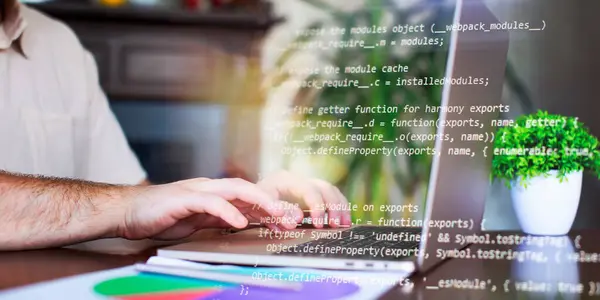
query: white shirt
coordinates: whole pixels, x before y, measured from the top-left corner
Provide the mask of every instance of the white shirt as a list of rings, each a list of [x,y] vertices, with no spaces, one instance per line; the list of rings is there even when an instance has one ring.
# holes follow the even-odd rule
[[[99,84],[96,64],[92,56],[82,47],[74,33],[67,26],[24,5],[18,5],[0,25],[0,169],[11,172],[83,179],[92,181],[123,184],[138,184],[146,178],[145,172],[132,152]]]

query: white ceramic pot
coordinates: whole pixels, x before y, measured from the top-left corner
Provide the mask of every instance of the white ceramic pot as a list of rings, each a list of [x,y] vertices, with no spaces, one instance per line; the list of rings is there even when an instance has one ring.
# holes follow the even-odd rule
[[[520,186],[516,181],[512,183],[511,192],[513,206],[522,229],[525,233],[533,235],[563,235],[568,233],[571,228],[575,218],[580,200],[583,172],[581,171],[569,173],[562,183],[556,176],[558,171],[550,171],[547,177],[541,176],[531,178],[527,183],[527,187]]]

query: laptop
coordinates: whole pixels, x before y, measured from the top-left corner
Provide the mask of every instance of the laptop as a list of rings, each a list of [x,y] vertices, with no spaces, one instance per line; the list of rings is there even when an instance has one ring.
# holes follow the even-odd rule
[[[254,228],[214,238],[197,240],[157,250],[159,256],[205,262],[249,265],[299,267],[346,270],[396,271],[407,276],[416,271],[426,271],[448,257],[466,255],[464,248],[469,245],[454,243],[457,235],[467,236],[480,233],[491,168],[491,141],[474,141],[474,137],[491,139],[492,121],[498,118],[508,49],[508,31],[464,30],[470,26],[455,26],[456,30],[451,30],[445,78],[465,78],[463,83],[445,82],[442,93],[441,107],[465,107],[461,114],[447,110],[439,110],[439,123],[445,125],[437,127],[437,135],[450,134],[454,141],[436,139],[434,149],[439,155],[433,155],[423,220],[418,227],[388,226],[377,226],[379,220],[372,220],[371,224],[355,224],[349,228],[324,229],[300,228],[289,231],[286,239],[276,239],[269,235],[265,228]],[[479,1],[458,0],[454,4],[454,25],[499,23],[483,3]],[[464,83],[475,78],[485,78],[482,85],[468,85]],[[445,26],[439,25],[439,30],[444,30]]]

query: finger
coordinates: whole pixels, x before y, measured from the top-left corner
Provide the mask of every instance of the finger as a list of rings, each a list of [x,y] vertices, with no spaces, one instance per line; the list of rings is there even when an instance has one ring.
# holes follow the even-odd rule
[[[264,223],[259,223],[261,219],[264,216],[258,211],[252,210],[248,212],[247,211],[246,216],[249,216],[250,224],[255,225],[258,223],[266,227],[275,232],[278,232],[283,231],[276,224],[268,222]]]
[[[239,178],[233,179],[220,179],[198,182],[193,185],[202,191],[215,194],[227,200],[233,200],[238,199],[247,203],[253,204],[266,211],[270,216],[283,216],[284,212],[280,204],[280,201],[273,198],[254,184]]]
[[[299,207],[293,207],[292,210],[292,215],[293,215],[295,219],[297,224],[302,224],[302,223],[304,219],[304,214],[303,210]]]
[[[341,223],[341,219],[343,206],[342,200],[335,192],[334,187],[330,184],[322,180],[314,179],[312,181],[318,188],[322,194],[322,198],[325,204],[325,207],[328,214],[329,225],[335,228]]]
[[[334,186],[334,191],[338,196],[341,200],[341,203],[347,208],[342,211],[340,224],[346,226],[350,226],[351,224],[351,206],[348,200],[338,188]]]
[[[228,201],[218,196],[206,193],[204,193],[197,198],[191,198],[186,204],[186,208],[193,213],[207,213],[213,216],[220,218],[235,228],[245,228],[248,224],[248,220],[237,208]]]
[[[276,225],[281,228],[284,229],[294,229],[297,227],[298,221],[297,212],[297,208],[292,206],[288,206],[285,210],[285,214],[283,218],[282,216],[282,221],[277,223]]]
[[[298,205],[293,204],[282,200],[277,200],[281,208],[285,211],[285,215],[287,226],[282,226],[286,229],[292,229],[297,227],[297,224],[301,223],[304,217],[302,209],[298,208]],[[277,199],[279,198],[279,193],[276,186],[263,182],[258,182],[257,186],[274,198]]]
[[[296,214],[295,207],[286,202],[281,201],[280,207],[284,210],[284,215],[280,217],[278,216],[271,216],[268,212],[263,209],[254,208],[252,205],[246,203],[238,200],[229,201],[240,210],[244,215],[249,216],[249,215],[262,224],[266,224],[269,223],[274,224],[280,227],[280,229],[293,229],[297,227],[298,222]]]
[[[350,202],[348,200],[337,187],[333,185],[329,185],[330,188],[337,200],[337,203],[341,204],[340,205],[340,209],[338,209],[340,218],[339,223],[339,225],[342,225],[347,226],[351,224],[352,220],[352,215]]]
[[[260,213],[256,211],[250,210],[246,210],[248,211],[244,211],[243,213],[247,218],[249,221],[249,225],[262,225],[261,221],[261,217],[262,217]]]
[[[277,189],[281,191],[285,191],[293,197],[298,199],[302,199],[308,207],[313,223],[316,228],[322,228],[325,211],[323,198],[320,192],[310,181],[295,175],[286,172],[281,174],[276,182]]]
[[[295,229],[298,223],[294,208],[289,206],[284,207],[284,215],[280,217],[273,217],[268,215],[268,213],[263,210],[256,211],[256,213],[262,215],[261,219],[261,223],[266,224],[272,224],[282,230],[289,229]],[[265,218],[264,215],[267,215]],[[282,206],[286,204],[282,204]]]

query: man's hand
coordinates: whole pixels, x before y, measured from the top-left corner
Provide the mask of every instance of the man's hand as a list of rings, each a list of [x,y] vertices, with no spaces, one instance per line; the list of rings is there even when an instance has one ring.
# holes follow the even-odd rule
[[[210,179],[204,178],[192,179],[164,185],[139,187],[131,191],[135,192],[124,197],[132,200],[125,211],[124,220],[118,229],[118,236],[130,239],[152,238],[169,240],[184,238],[203,228],[243,228],[251,224],[260,224],[275,230],[287,230],[296,228],[304,216],[303,210],[309,211],[315,228],[323,228],[325,212],[327,212],[330,226],[336,228],[350,225],[351,220],[348,201],[336,187],[322,180],[305,178],[288,172],[279,172],[261,180],[256,185],[241,179]],[[263,222],[266,218],[271,222]]]
[[[329,224],[332,228],[351,226],[351,217],[350,206],[348,201],[338,188],[325,181],[318,179],[306,178],[286,171],[282,171],[266,177],[258,182],[258,186],[275,198],[298,204],[299,208],[296,209],[294,215],[298,214],[303,215],[303,210],[308,211],[313,223],[316,228],[323,228],[325,211],[328,213]]]
[[[304,178],[285,172],[268,177],[255,184],[239,179],[220,179],[212,180],[204,178],[188,180],[163,185],[149,186],[119,186],[76,180],[12,174],[0,171],[0,243],[0,250],[17,250],[64,246],[100,238],[121,237],[131,239],[153,238],[158,239],[178,239],[186,237],[203,228],[226,227],[243,228],[250,224],[263,224],[275,230],[294,229],[303,218],[302,209],[278,199],[289,200],[307,207],[317,228],[322,228],[324,213],[329,212],[330,226],[350,225],[350,216],[347,199],[334,187],[323,181]]]
[[[244,228],[250,223],[259,223],[261,218],[270,217],[283,221],[278,222],[283,229],[295,229],[302,216],[286,208],[283,203],[254,184],[241,179],[217,179],[213,180],[201,178],[182,181],[164,185],[137,187],[128,191],[123,197],[126,204],[123,215],[123,221],[118,225],[117,232],[118,236],[130,239],[152,238],[168,240],[184,238],[203,228]]]

